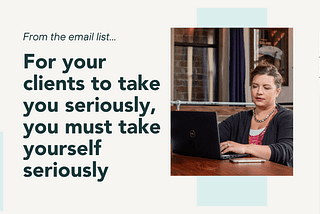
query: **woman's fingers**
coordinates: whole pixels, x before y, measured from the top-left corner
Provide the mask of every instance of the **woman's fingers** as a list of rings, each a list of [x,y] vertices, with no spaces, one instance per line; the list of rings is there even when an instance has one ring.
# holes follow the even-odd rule
[[[228,152],[231,152],[243,154],[245,153],[245,147],[246,145],[241,144],[230,141],[222,142],[220,146],[222,154],[224,154]]]
[[[225,148],[227,149],[222,150],[221,154],[223,154],[227,153],[231,151],[229,148]]]
[[[225,151],[227,149],[231,146],[231,143],[228,141],[221,143],[220,147],[221,149],[221,151]]]

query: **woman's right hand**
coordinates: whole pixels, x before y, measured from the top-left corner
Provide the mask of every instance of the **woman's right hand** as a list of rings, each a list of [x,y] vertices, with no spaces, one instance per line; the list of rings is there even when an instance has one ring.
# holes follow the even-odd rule
[[[240,154],[244,154],[247,153],[246,149],[248,145],[242,144],[232,141],[225,141],[220,144],[222,154],[224,154],[228,152],[232,152]]]

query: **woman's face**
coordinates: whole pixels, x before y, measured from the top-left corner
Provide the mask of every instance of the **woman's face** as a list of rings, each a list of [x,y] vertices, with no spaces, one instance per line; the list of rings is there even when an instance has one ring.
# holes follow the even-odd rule
[[[281,88],[277,89],[273,76],[263,75],[255,75],[253,79],[251,87],[251,92],[252,100],[255,104],[258,107],[267,108],[273,106],[274,106],[276,98],[279,94],[281,90]]]

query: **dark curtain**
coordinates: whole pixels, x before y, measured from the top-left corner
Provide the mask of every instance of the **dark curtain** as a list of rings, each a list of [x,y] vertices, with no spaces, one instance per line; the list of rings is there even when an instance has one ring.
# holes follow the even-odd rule
[[[245,52],[244,48],[243,29],[237,29],[233,28],[235,29],[230,29],[230,50],[229,73],[229,101],[232,102],[245,102]]]

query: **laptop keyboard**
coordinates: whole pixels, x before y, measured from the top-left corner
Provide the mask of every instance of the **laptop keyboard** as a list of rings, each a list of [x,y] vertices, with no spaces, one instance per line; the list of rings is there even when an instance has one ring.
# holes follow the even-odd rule
[[[224,159],[230,159],[234,158],[245,157],[249,156],[249,154],[238,154],[233,152],[229,152],[222,155],[223,160]]]

